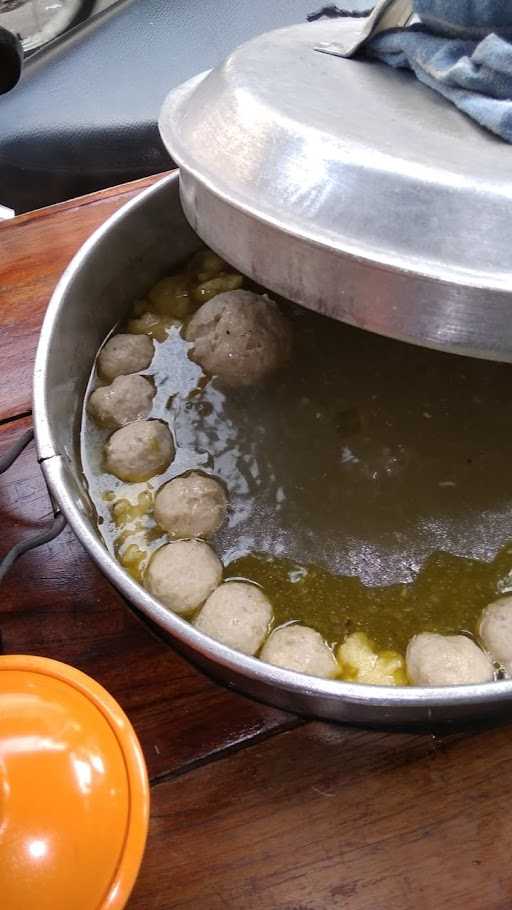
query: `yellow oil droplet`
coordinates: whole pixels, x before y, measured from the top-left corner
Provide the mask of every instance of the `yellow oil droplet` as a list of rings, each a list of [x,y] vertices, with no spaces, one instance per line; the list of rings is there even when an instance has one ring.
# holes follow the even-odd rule
[[[190,276],[186,274],[178,274],[171,277],[162,278],[151,290],[148,296],[151,307],[162,316],[170,316],[181,320],[190,314],[196,307],[191,295]]]
[[[204,303],[221,293],[236,290],[242,288],[244,278],[239,274],[222,274],[207,281],[199,285],[193,292],[193,297],[196,302],[200,304]]]
[[[160,342],[165,341],[170,330],[174,326],[180,324],[178,320],[173,318],[160,315],[149,310],[134,318],[130,319],[127,324],[127,331],[132,334],[146,334]]]
[[[140,583],[142,583],[143,573],[148,553],[141,549],[136,544],[131,544],[120,558],[120,562],[133,578]]]
[[[153,497],[150,491],[146,490],[139,493],[135,503],[126,498],[119,499],[112,505],[112,517],[117,527],[121,527],[130,524],[139,518],[142,518],[151,513],[153,505]]]
[[[226,271],[228,267],[227,263],[216,254],[208,249],[204,249],[195,254],[188,263],[188,272],[201,283],[210,279]]]

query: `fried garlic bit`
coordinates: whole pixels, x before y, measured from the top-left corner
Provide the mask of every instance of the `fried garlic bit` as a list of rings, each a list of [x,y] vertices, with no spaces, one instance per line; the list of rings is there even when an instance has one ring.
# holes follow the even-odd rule
[[[123,553],[118,558],[122,565],[135,580],[142,583],[145,566],[148,560],[149,555],[147,551],[142,549],[135,544],[130,544]]]
[[[347,681],[376,685],[400,686],[408,684],[405,668],[404,658],[397,652],[390,650],[378,651],[365,633],[355,632],[349,636],[337,649],[337,658],[340,668],[340,677]]]
[[[124,498],[116,500],[112,507],[112,516],[115,523],[118,527],[129,524],[150,513],[153,507],[153,498],[152,494],[148,489],[139,493],[135,502],[131,502],[128,498]]]

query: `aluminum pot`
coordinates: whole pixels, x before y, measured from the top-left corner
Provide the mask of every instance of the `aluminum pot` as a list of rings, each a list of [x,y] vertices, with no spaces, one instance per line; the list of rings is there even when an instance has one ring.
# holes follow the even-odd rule
[[[192,625],[163,607],[129,576],[107,549],[99,534],[80,461],[79,431],[83,399],[95,354],[107,333],[124,314],[133,299],[201,245],[185,218],[180,203],[178,172],[173,173],[129,202],[92,235],[66,269],[53,295],[43,325],[36,360],[34,380],[34,417],[38,454],[49,489],[90,556],[124,597],[148,619],[162,629],[186,656],[226,684],[256,698],[288,710],[332,720],[371,725],[426,725],[486,717],[506,711],[512,700],[512,681],[448,688],[398,688],[361,685],[322,680],[279,669],[225,647],[196,630]]]

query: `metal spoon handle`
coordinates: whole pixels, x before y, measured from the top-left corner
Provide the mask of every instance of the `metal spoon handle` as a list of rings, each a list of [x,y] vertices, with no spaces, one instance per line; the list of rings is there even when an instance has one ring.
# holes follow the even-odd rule
[[[316,46],[316,50],[333,55],[344,57],[350,57],[371,37],[385,30],[404,27],[413,16],[412,0],[378,0],[371,14],[364,18],[343,18],[333,26],[333,31],[336,30],[336,40]]]

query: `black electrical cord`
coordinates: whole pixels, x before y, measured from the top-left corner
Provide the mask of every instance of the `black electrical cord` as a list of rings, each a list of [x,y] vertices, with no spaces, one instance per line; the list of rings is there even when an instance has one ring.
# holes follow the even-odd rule
[[[50,525],[37,534],[20,542],[11,548],[7,553],[0,561],[0,584],[6,574],[18,558],[29,550],[40,546],[49,542],[58,536],[66,525],[66,519],[62,513],[58,513],[54,518]]]
[[[57,513],[50,524],[33,536],[21,541],[11,548],[0,561],[0,583],[18,558],[26,552],[49,542],[58,536],[66,525],[66,519],[62,513]],[[33,429],[24,432],[13,445],[0,459],[0,475],[4,473],[16,460],[21,453],[32,440],[34,436]]]
[[[21,435],[17,441],[12,446],[4,455],[0,457],[0,474],[4,473],[14,462],[18,457],[26,446],[31,442],[34,437],[34,433],[32,428]]]

